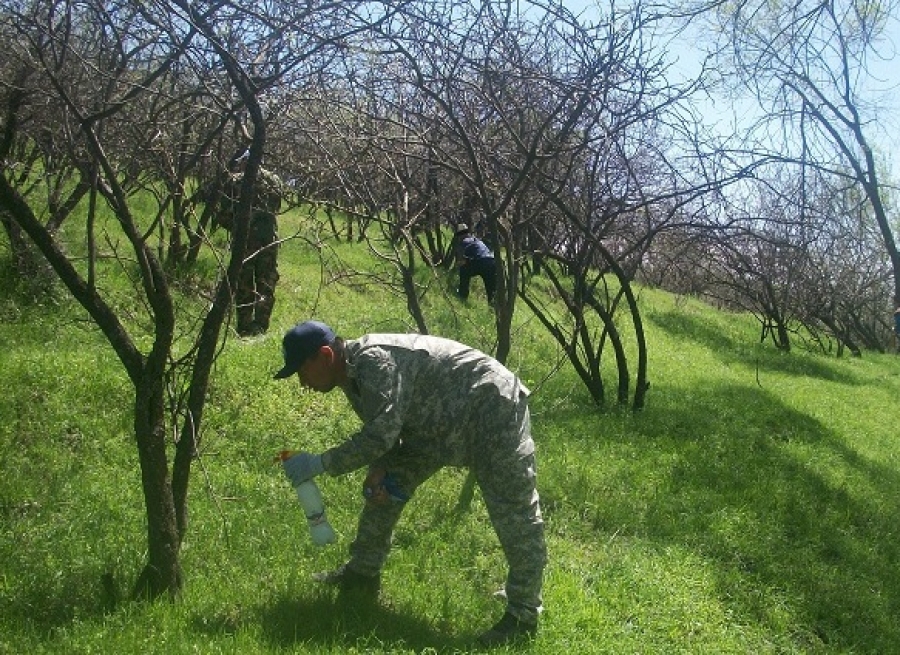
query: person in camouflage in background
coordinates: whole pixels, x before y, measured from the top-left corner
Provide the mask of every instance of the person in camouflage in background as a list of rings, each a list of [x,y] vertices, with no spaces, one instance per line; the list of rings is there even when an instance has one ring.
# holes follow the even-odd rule
[[[284,472],[294,486],[325,472],[334,477],[368,465],[364,489],[366,499],[347,563],[334,571],[316,575],[319,580],[337,585],[343,590],[360,590],[378,595],[381,571],[389,552],[392,534],[406,503],[418,486],[444,466],[469,467],[473,472],[509,566],[505,586],[506,612],[499,622],[478,638],[482,645],[495,645],[535,634],[542,605],[542,579],[547,556],[536,478],[535,449],[531,434],[527,399],[529,392],[518,377],[493,358],[473,348],[448,339],[414,334],[371,334],[345,341],[323,323],[308,320],[287,332],[283,340],[284,367],[275,374],[276,379],[297,375],[303,386],[326,393],[339,386],[364,425],[342,443],[318,455],[302,452],[284,461]]]
[[[249,336],[265,333],[268,329],[275,301],[275,290],[279,277],[277,266],[277,222],[276,213],[280,208],[282,200],[282,183],[275,174],[260,168],[256,186],[248,231],[246,254],[235,294],[238,335]],[[223,189],[218,224],[231,231],[234,223],[234,214],[239,200],[243,171],[243,163],[246,159],[246,154],[234,161]]]

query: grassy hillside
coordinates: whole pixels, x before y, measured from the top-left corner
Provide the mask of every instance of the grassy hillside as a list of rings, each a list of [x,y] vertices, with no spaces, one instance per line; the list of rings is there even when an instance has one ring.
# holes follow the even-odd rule
[[[360,504],[361,473],[320,482],[340,543],[320,550],[311,544],[295,496],[270,458],[283,447],[324,448],[339,441],[358,424],[340,394],[301,393],[295,381],[273,382],[270,375],[280,364],[280,335],[298,320],[320,317],[350,338],[366,331],[406,331],[410,326],[401,301],[371,287],[321,286],[320,258],[367,262],[364,246],[347,244],[320,251],[297,239],[284,245],[273,330],[261,338],[229,341],[215,372],[201,454],[192,479],[191,526],[183,551],[186,590],[179,602],[148,605],[123,601],[144,560],[145,531],[136,455],[130,432],[130,388],[111,350],[70,302],[34,307],[16,298],[7,275],[0,291],[0,468],[0,653],[469,653],[471,638],[498,618],[503,608],[491,595],[504,579],[503,559],[479,498],[463,516],[452,511],[465,473],[447,470],[422,488],[400,523],[378,607],[349,606],[309,581],[309,574],[344,562]],[[541,632],[529,653],[900,653],[900,462],[898,456],[900,357],[877,355],[838,360],[797,351],[787,357],[757,343],[757,329],[749,317],[723,314],[699,303],[645,289],[640,298],[649,341],[651,386],[645,411],[596,410],[567,368],[547,380],[560,354],[524,311],[518,318],[511,365],[536,391],[531,402],[550,555]],[[434,302],[426,307],[434,332],[491,349],[492,320],[478,284],[470,304]]]

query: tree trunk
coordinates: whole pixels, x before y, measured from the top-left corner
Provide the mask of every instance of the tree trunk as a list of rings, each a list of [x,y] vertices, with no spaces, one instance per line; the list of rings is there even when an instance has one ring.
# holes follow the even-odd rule
[[[499,252],[495,254],[496,276],[496,287],[494,296],[495,322],[497,341],[497,347],[495,356],[498,361],[505,364],[511,351],[511,329],[516,297],[516,289],[514,277],[515,273],[513,254],[508,254],[507,258],[510,263],[505,271],[502,257]]]
[[[36,295],[40,295],[50,290],[53,280],[53,272],[39,253],[25,236],[17,223],[4,210],[0,209],[0,220],[8,236],[13,268],[23,282],[27,282],[31,291]]]
[[[0,175],[0,203],[29,236],[62,281],[103,332],[121,360],[135,389],[134,428],[142,476],[142,484],[147,514],[148,546],[148,561],[134,588],[134,597],[155,598],[165,593],[174,596],[180,591],[182,583],[179,560],[179,536],[176,527],[174,505],[167,465],[164,390],[164,370],[171,344],[173,318],[170,303],[164,302],[167,292],[164,285],[157,283],[160,295],[155,302],[157,313],[157,342],[150,358],[143,358],[111,307],[105,302],[96,289],[85,281],[46,228],[40,224],[32,210]],[[150,254],[145,251],[145,261],[151,261]]]
[[[144,378],[136,387],[134,428],[137,442],[147,517],[147,532],[148,554],[147,562],[134,587],[133,594],[135,598],[155,599],[167,593],[174,598],[182,589],[182,578],[179,558],[180,540],[176,524],[176,515],[168,469],[166,449],[166,426],[162,375],[147,371]]]

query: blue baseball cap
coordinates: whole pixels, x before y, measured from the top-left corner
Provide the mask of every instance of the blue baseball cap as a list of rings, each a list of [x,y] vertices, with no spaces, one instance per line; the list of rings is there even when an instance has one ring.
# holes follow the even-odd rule
[[[319,351],[322,346],[331,345],[335,339],[335,334],[329,326],[319,321],[307,321],[297,325],[287,332],[283,338],[282,347],[284,362],[284,366],[274,375],[274,379],[282,379],[294,375],[304,363],[309,358]]]

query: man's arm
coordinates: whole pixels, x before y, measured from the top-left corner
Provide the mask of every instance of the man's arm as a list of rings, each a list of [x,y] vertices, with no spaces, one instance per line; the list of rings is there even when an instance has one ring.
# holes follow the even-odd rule
[[[465,241],[459,238],[454,248],[455,264],[457,268],[464,266],[468,262],[465,251],[466,247]]]
[[[360,409],[359,413],[364,425],[347,440],[323,453],[323,463],[326,471],[331,475],[338,475],[349,472],[370,464],[394,447],[399,441],[405,410],[401,399],[404,391],[404,381],[392,356],[382,348],[370,348],[355,362],[355,376],[359,387]]]

